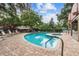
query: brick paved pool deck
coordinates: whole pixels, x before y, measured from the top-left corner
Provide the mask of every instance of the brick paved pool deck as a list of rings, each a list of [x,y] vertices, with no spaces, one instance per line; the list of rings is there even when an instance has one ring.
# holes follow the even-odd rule
[[[44,48],[37,46],[34,45],[28,42],[23,40],[23,36],[27,33],[20,33],[22,34],[13,35],[15,36],[5,38],[5,40],[1,41],[0,42],[0,56],[61,56],[61,45],[60,40],[58,43],[56,47],[57,48],[52,49]],[[72,38],[69,34],[65,33],[64,32],[62,36],[61,36],[64,42],[64,56],[79,56],[79,42],[75,41],[77,40],[72,39]]]

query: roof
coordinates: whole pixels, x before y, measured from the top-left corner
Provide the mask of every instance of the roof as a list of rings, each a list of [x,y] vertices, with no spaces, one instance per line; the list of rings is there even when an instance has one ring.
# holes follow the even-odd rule
[[[27,27],[25,26],[19,26],[16,28],[21,29],[31,29],[28,25]]]

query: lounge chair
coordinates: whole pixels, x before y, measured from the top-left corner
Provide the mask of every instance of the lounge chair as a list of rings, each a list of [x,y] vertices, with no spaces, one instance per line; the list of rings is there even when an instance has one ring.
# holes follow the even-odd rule
[[[1,34],[1,36],[2,38],[7,37],[8,37],[12,34],[11,33],[8,29],[8,33],[10,34],[6,34],[2,29],[1,31],[2,36]]]
[[[11,36],[15,34],[10,31],[12,30],[8,30],[9,36]]]
[[[9,30],[8,29],[8,34],[7,34],[2,30],[0,30],[1,34],[0,37],[0,41],[5,40],[7,36],[8,37],[9,37],[13,35],[13,33]]]
[[[0,30],[1,34],[0,37],[0,41],[4,40],[6,36],[4,35],[6,35],[4,31],[2,30]]]
[[[0,36],[0,41],[5,40],[7,38],[5,37],[10,37],[14,35],[19,33],[16,29],[14,33],[11,32],[11,30],[8,30],[8,34],[7,34],[2,30],[0,30],[1,35]]]
[[[11,30],[8,30],[9,34],[11,35],[15,35],[19,33],[19,31],[18,30],[14,30],[14,32],[11,32]]]
[[[17,30],[15,30],[15,33],[18,34],[20,32]]]

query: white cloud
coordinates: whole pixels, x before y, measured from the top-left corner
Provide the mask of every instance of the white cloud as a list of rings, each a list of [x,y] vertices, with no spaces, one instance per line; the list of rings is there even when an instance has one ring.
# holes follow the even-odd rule
[[[37,3],[36,6],[37,4],[37,9],[41,9],[43,5],[43,3]]]
[[[52,10],[50,9],[55,10],[56,10],[56,6],[55,8],[54,4],[48,3],[46,5],[45,3],[44,9],[48,10]]]
[[[53,10],[51,11],[56,11],[57,9],[54,4],[48,3],[38,3],[37,5],[37,9],[36,10],[41,14],[46,14],[41,16],[43,16],[43,20],[41,20],[45,23],[49,23],[51,19],[52,17],[53,19],[53,20],[56,24],[57,20],[57,18],[56,13],[50,13],[49,15],[48,11]]]
[[[44,3],[38,3],[37,6],[37,11],[38,9],[40,13],[45,13],[50,10],[56,10],[56,8],[54,4],[48,3],[42,4]]]
[[[47,11],[43,10],[38,11],[41,13],[47,13]]]
[[[49,23],[52,17],[53,19],[53,20],[56,24],[57,22],[57,18],[56,14],[49,14],[45,16],[44,15],[42,21],[45,23]]]

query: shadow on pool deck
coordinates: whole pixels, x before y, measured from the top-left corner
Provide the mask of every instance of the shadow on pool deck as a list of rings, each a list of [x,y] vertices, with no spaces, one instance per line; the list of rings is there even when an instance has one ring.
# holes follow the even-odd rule
[[[50,49],[52,50],[43,48],[36,46],[35,46],[32,44],[28,43],[28,42],[23,40],[23,36],[27,33],[23,33],[21,34],[15,35],[11,37],[6,38],[6,40],[0,42],[0,55],[11,56],[11,55],[14,56],[60,56],[61,54],[61,47],[60,49],[61,45],[60,40],[56,48],[54,49]],[[79,55],[79,42],[76,41],[72,39],[72,38],[69,34],[63,33],[62,38],[64,41],[64,54],[65,56],[69,56],[74,55],[72,56]]]

